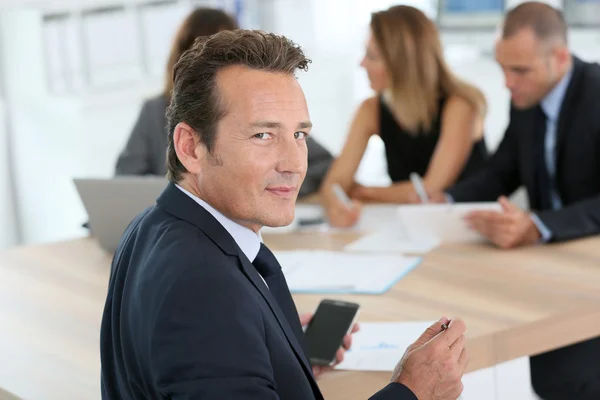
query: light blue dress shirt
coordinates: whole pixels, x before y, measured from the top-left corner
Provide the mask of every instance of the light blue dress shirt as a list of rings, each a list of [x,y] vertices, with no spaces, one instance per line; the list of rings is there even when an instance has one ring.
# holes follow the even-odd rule
[[[549,175],[551,179],[551,202],[553,210],[561,209],[563,205],[559,195],[555,184],[556,166],[556,149],[558,121],[564,98],[572,76],[572,67],[559,82],[542,100],[540,105],[546,116],[545,153],[545,160]],[[545,226],[537,215],[533,213],[532,218],[541,235],[544,242],[550,241],[553,233]]]

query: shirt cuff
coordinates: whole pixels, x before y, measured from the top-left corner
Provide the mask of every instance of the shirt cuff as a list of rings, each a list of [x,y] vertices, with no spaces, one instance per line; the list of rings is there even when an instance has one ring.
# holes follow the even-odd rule
[[[444,193],[446,201],[446,202],[450,204],[454,204],[455,202],[455,201],[452,195],[448,194],[449,193]]]
[[[549,242],[552,237],[552,233],[550,229],[542,222],[538,215],[532,213],[531,218],[534,223],[539,231],[541,235],[541,243],[545,243]]]

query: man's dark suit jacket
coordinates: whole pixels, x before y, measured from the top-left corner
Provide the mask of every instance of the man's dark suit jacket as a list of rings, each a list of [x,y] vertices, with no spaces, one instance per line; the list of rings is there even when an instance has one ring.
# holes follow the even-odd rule
[[[194,400],[199,399],[278,399],[293,400],[322,399],[306,357],[287,320],[256,270],[223,226],[208,212],[174,185],[169,184],[155,205],[136,218],[127,229],[114,256],[107,299],[101,326],[102,396],[103,400],[164,399]],[[417,400],[405,386],[393,382],[372,398],[379,400]]]
[[[128,139],[126,145],[118,157],[115,170],[116,175],[153,175],[164,176],[166,172],[166,166],[165,162],[167,146],[166,119],[165,115],[169,100],[163,95],[144,101],[140,114]],[[333,156],[311,136],[307,138],[308,157],[308,166],[306,176],[298,195],[303,196],[317,192],[327,172],[333,161]]]
[[[557,129],[556,156],[556,188],[563,204],[563,209],[536,212],[540,219],[552,231],[552,241],[563,241],[600,233],[600,66],[595,63],[586,63],[574,57],[573,73],[562,104]],[[536,201],[533,158],[534,109],[520,110],[511,107],[509,125],[498,149],[488,162],[487,166],[479,174],[458,184],[448,191],[455,201],[494,201],[501,195],[509,195],[522,185],[526,187],[533,211],[541,206]]]

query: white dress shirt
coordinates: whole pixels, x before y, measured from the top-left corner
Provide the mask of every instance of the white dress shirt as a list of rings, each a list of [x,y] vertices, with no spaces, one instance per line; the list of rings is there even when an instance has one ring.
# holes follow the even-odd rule
[[[259,252],[262,240],[260,233],[257,233],[248,228],[241,225],[233,221],[225,216],[213,207],[201,199],[180,186],[176,184],[176,187],[195,201],[213,216],[228,232],[231,235],[238,246],[246,256],[250,262],[253,262]]]

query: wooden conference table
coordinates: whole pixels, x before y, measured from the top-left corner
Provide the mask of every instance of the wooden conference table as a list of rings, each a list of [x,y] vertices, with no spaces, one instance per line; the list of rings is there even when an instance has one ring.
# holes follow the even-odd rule
[[[431,320],[442,316],[461,316],[468,324],[468,347],[470,351],[470,371],[491,366],[501,362],[541,352],[600,335],[600,237],[564,244],[503,251],[484,245],[445,245],[427,254],[419,266],[382,296],[336,296],[361,303],[361,321]],[[111,257],[100,249],[92,237],[53,244],[23,247],[0,253],[0,399],[99,399],[99,328],[108,280]],[[365,399],[388,382],[390,373],[336,371],[319,380],[326,399]],[[265,236],[265,241],[272,249],[285,250],[314,247],[337,250],[356,238],[357,234],[293,234]],[[294,297],[301,312],[312,310],[323,296],[303,295]]]

